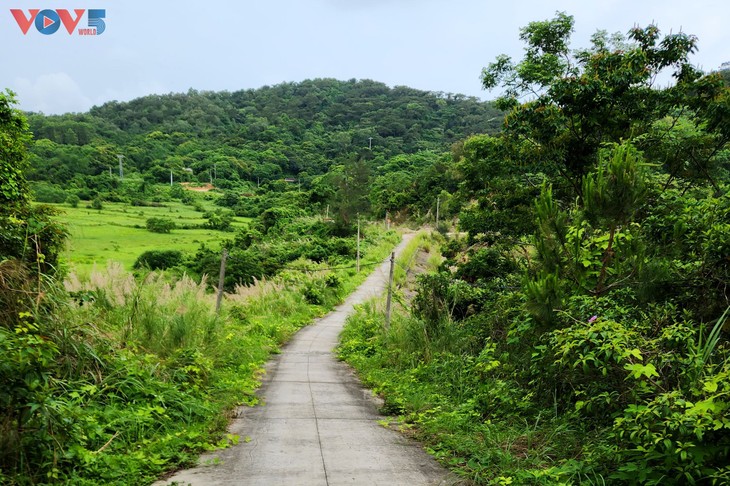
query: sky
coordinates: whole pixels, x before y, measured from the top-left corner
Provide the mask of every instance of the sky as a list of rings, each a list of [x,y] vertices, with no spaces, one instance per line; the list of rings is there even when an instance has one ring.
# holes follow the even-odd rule
[[[625,33],[634,25],[656,24],[663,34],[682,31],[699,37],[699,49],[691,61],[707,72],[730,60],[730,3],[725,0],[561,0],[549,1],[527,0],[498,1],[474,0],[216,0],[201,1],[121,0],[5,0],[0,8],[0,88],[16,92],[20,109],[53,114],[80,112],[112,100],[125,101],[145,95],[196,90],[233,91],[316,78],[367,79],[436,92],[459,93],[488,100],[499,94],[482,90],[479,78],[481,70],[502,53],[520,59],[525,45],[519,40],[519,29],[530,22],[553,18],[557,10],[575,17],[572,48],[588,47],[590,37],[597,29]],[[85,9],[70,36],[59,17],[38,14],[40,28],[57,32],[45,36],[32,23],[25,35],[10,9],[22,10],[21,24],[30,17],[29,9],[68,10],[70,21],[78,18],[74,9]],[[105,31],[95,36],[79,34],[78,29],[89,29],[89,9],[104,10]]]

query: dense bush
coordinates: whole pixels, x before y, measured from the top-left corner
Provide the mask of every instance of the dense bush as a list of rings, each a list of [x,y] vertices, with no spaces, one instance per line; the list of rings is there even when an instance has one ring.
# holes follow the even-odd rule
[[[206,220],[205,227],[216,230],[223,231],[230,231],[233,220],[233,214],[229,211],[216,210],[211,212],[205,212],[203,216]]]
[[[71,206],[71,207],[76,208],[80,202],[81,201],[80,197],[76,194],[69,194],[65,202]]]
[[[170,233],[177,226],[174,222],[168,219],[162,218],[158,218],[155,217],[146,219],[146,229],[151,232],[160,233]]]
[[[137,269],[144,268],[154,270],[171,268],[183,264],[183,255],[181,251],[177,250],[149,250],[141,254],[134,263],[133,268]]]
[[[46,276],[34,278],[33,267],[10,258],[0,263],[0,431],[0,484],[125,484],[150,483],[169,470],[192,464],[199,452],[236,443],[240,438],[226,433],[226,418],[235,406],[255,403],[256,382],[266,358],[297,330],[337,303],[343,289],[350,289],[365,276],[347,270],[319,273],[311,282],[308,274],[288,269],[286,276],[256,283],[256,288],[227,296],[221,315],[214,312],[214,300],[204,281],[194,282],[189,278],[171,279],[166,274],[146,273],[143,280],[111,269],[83,283],[74,278],[66,282],[73,298]],[[138,263],[149,267],[174,265],[183,259],[178,251],[153,251],[140,256]],[[373,258],[380,262],[395,241],[391,232],[383,242],[374,230],[366,244],[380,244]],[[251,272],[247,261],[232,252],[229,262],[233,273]],[[297,264],[304,270],[316,265],[303,260]],[[219,256],[218,251],[197,256]],[[255,257],[255,249],[242,254]]]
[[[715,75],[704,76],[687,61],[697,39],[684,33],[661,37],[656,26],[631,29],[629,44],[597,34],[588,49],[573,52],[568,48],[573,18],[560,12],[553,20],[532,23],[520,32],[528,47],[521,62],[502,56],[483,71],[484,86],[505,88],[499,105],[510,110],[503,137],[476,136],[454,149],[454,163],[461,185],[453,199],[462,202],[460,226],[469,237],[448,245],[440,272],[420,278],[411,315],[396,316],[386,330],[376,309],[366,309],[354,318],[343,334],[341,353],[384,398],[387,410],[398,413],[438,458],[477,484],[645,484],[649,485],[726,484],[730,476],[730,428],[728,316],[728,246],[730,231],[727,171],[728,91]],[[652,86],[653,75],[665,68],[675,69],[675,83],[659,91]],[[521,104],[521,96],[530,93],[531,101]]]
[[[68,197],[68,194],[65,190],[58,186],[53,184],[42,182],[34,184],[32,188],[33,195],[33,199],[38,202],[45,203],[56,203],[56,204],[65,202]]]

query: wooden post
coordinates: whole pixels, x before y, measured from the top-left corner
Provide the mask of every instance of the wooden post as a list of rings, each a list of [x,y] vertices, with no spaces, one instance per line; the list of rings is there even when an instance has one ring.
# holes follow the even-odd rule
[[[388,330],[390,326],[391,316],[392,291],[394,275],[394,270],[395,252],[391,252],[389,276],[388,289],[386,304],[385,329]]]
[[[218,290],[216,302],[216,313],[219,313],[221,305],[223,294],[226,263],[228,253],[226,247],[222,251],[220,272],[219,277]]]
[[[357,226],[357,247],[356,268],[356,272],[360,274],[360,220],[359,215],[358,213]]]

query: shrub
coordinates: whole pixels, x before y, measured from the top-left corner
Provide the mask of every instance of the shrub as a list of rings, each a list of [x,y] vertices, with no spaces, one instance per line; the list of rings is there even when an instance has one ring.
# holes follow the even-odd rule
[[[64,203],[69,195],[61,188],[55,185],[41,182],[33,185],[33,192],[34,200],[43,203]]]
[[[503,249],[495,247],[482,248],[468,254],[470,259],[457,268],[456,277],[469,282],[475,282],[484,279],[491,279],[502,276],[515,271],[517,266],[513,258],[509,256],[508,252]]]
[[[147,268],[154,270],[161,269],[165,269],[180,265],[183,263],[183,255],[181,251],[177,250],[150,250],[141,254],[134,263],[134,269]]]
[[[206,212],[203,217],[207,219],[205,226],[211,229],[222,231],[230,231],[234,216],[231,211],[216,210],[212,212]]]
[[[103,205],[101,199],[97,197],[93,199],[91,203],[91,207],[92,209],[101,210],[103,209]]]
[[[176,226],[174,222],[170,220],[163,218],[153,218],[155,217],[147,219],[146,223],[146,227],[148,231],[158,233],[170,233]]]
[[[71,207],[76,208],[77,208],[80,201],[80,197],[78,195],[74,194],[70,194],[66,199],[66,203],[68,203]]]

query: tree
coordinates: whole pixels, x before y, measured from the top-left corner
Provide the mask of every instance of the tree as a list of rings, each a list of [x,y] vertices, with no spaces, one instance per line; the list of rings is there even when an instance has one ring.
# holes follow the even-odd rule
[[[166,269],[183,264],[183,255],[181,251],[177,250],[149,250],[142,253],[135,261],[133,268],[135,269],[148,268],[151,270]]]
[[[146,219],[146,229],[151,232],[160,233],[170,233],[176,226],[174,222],[168,219],[164,218],[159,218],[154,217]]]
[[[13,105],[16,103],[14,93],[8,90],[0,93],[0,216],[7,217],[27,208],[29,203],[29,194],[24,175],[28,165],[27,158],[27,146],[31,140],[31,136],[26,119]]]
[[[597,164],[599,148],[606,142],[619,143],[650,131],[655,122],[667,118],[674,121],[686,115],[698,125],[703,124],[713,136],[707,153],[691,163],[701,166],[711,163],[719,148],[727,143],[730,122],[725,118],[729,113],[727,96],[721,89],[722,82],[718,75],[705,76],[689,62],[689,56],[697,50],[697,37],[681,32],[661,37],[659,29],[653,25],[643,28],[635,27],[629,31],[628,41],[621,35],[610,36],[600,31],[592,37],[592,45],[589,49],[572,51],[568,48],[574,17],[559,12],[553,20],[531,23],[521,30],[520,37],[527,45],[524,58],[515,64],[508,56],[500,56],[482,72],[482,83],[487,90],[501,85],[505,90],[497,105],[511,110],[504,124],[513,141],[528,141],[532,147],[531,155],[541,163],[544,172],[568,185],[569,194],[582,195],[582,178]],[[656,89],[654,84],[658,76],[669,70],[674,84],[664,89]],[[636,141],[639,148],[646,150],[663,140],[660,135]],[[709,172],[703,168],[704,177],[709,179]],[[529,101],[519,104],[522,97],[527,97]]]
[[[337,189],[333,197],[332,203],[335,210],[336,222],[343,230],[348,229],[358,214],[364,213],[369,209],[370,205],[368,197],[368,192],[370,177],[370,171],[363,159],[340,168],[334,174],[334,185]]]
[[[11,91],[0,92],[0,262],[11,259],[19,260],[35,272],[50,272],[54,269],[65,238],[65,231],[50,219],[54,211],[46,207],[33,208],[30,204],[30,193],[24,174],[28,167],[27,146],[31,140],[31,136],[26,119],[20,111],[14,108],[15,98]],[[0,302],[0,308],[5,303]]]

